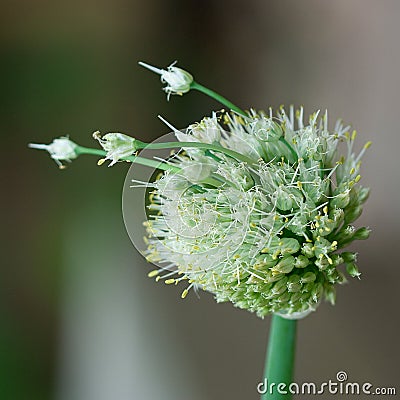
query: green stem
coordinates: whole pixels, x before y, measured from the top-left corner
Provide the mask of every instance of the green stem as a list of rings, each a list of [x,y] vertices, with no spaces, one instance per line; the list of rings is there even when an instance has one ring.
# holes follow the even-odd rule
[[[295,350],[297,320],[293,320],[285,319],[277,315],[273,315],[271,324],[265,369],[265,378],[267,383],[264,387],[266,393],[261,396],[261,400],[290,400],[292,396],[287,387],[293,382],[293,377]],[[286,386],[281,392],[286,391],[287,394],[279,393],[277,385],[283,382]],[[274,384],[272,388],[270,386]]]
[[[181,168],[173,165],[141,157],[137,156],[129,156],[121,159],[128,161],[150,167],[156,169],[158,169],[166,171],[170,171],[174,173],[180,172]],[[107,156],[107,152],[103,150],[83,147],[78,145],[74,151],[79,155],[86,154],[91,155],[95,155],[103,157]],[[221,180],[217,175],[215,178],[211,177],[205,179],[202,183],[208,184],[212,186],[219,187],[221,184]]]
[[[165,163],[159,161],[151,160],[146,158],[135,156],[129,156],[121,159],[128,161],[134,162],[139,164],[157,169],[164,170],[168,170],[172,172],[179,172],[181,169],[178,167]],[[75,150],[78,155],[85,154],[93,155],[97,155],[103,157],[107,156],[107,152],[103,150],[89,148],[78,146]]]
[[[235,151],[226,148],[219,145],[210,144],[198,142],[177,142],[155,143],[147,143],[141,142],[137,140],[136,142],[139,149],[145,148],[152,149],[159,149],[180,148],[184,147],[189,148],[199,148],[219,152],[225,154],[230,157],[235,158],[236,160],[252,164],[255,162],[251,159]]]
[[[190,86],[191,88],[199,91],[203,93],[216,100],[231,110],[232,110],[240,114],[245,117],[248,117],[248,114],[240,108],[221,95],[210,89],[205,87],[202,85],[198,83],[193,81]]]

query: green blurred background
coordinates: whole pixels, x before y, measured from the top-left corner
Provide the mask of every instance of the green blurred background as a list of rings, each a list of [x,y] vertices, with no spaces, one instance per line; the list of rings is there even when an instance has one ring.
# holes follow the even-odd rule
[[[360,146],[370,139],[374,143],[363,164],[363,182],[372,187],[372,194],[360,222],[374,229],[370,241],[357,243],[362,279],[339,288],[337,306],[322,305],[318,312],[300,322],[296,370],[296,382],[333,380],[340,369],[347,372],[351,381],[369,381],[376,386],[392,386],[398,384],[399,280],[398,242],[399,212],[399,160],[400,24],[400,3],[395,0],[374,0],[188,1],[179,0],[163,1],[2,1],[0,17],[1,71],[1,151],[3,165],[0,312],[0,399],[20,400],[237,399],[257,399],[256,385],[261,380],[269,319],[263,321],[228,304],[217,305],[207,293],[181,300],[178,289],[155,283],[146,277],[150,267],[137,253],[126,234],[121,213],[121,194],[127,166],[97,167],[95,158],[83,157],[61,172],[47,155],[27,149],[28,141],[48,143],[55,137],[67,134],[82,145],[96,146],[90,134],[96,130],[125,132],[147,141],[168,132],[156,117],[159,113],[181,128],[221,106],[197,92],[166,101],[158,78],[136,65],[139,59],[163,67],[176,60],[203,82],[243,107],[265,108],[282,104],[304,105],[307,112],[328,108],[331,120],[341,117],[358,129]]]

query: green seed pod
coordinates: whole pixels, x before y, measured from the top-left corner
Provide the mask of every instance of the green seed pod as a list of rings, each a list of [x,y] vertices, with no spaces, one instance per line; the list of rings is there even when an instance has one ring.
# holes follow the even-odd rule
[[[286,291],[282,293],[276,300],[276,301],[280,303],[287,304],[289,301],[290,297],[290,293],[289,293]]]
[[[305,283],[314,282],[316,280],[316,276],[313,272],[309,271],[302,275],[301,279],[301,283]]]
[[[311,258],[315,256],[314,249],[314,247],[312,243],[311,243],[305,242],[307,243],[304,243],[301,250],[305,257],[306,256],[307,258]]]
[[[290,276],[287,283],[288,292],[290,292],[292,293],[300,291],[302,284],[300,276],[295,274]]]
[[[358,200],[359,204],[363,204],[368,198],[370,193],[370,188],[365,188],[363,187],[358,190]]]
[[[356,206],[352,208],[350,208],[345,210],[345,216],[344,220],[346,224],[348,224],[358,219],[361,214],[363,210],[361,206]]]
[[[355,262],[357,258],[357,254],[352,252],[342,252],[341,255],[343,258],[344,262],[348,263],[353,262]]]
[[[325,299],[333,305],[335,305],[336,299],[336,290],[334,286],[332,285],[325,285]]]
[[[296,239],[292,238],[282,238],[280,241],[280,251],[282,255],[294,254],[295,253],[300,249],[300,245],[298,241]]]
[[[368,239],[371,232],[371,230],[365,227],[364,227],[357,229],[352,238],[354,240],[364,240]]]
[[[308,258],[307,257],[303,255],[300,255],[295,258],[295,268],[304,268],[308,266],[310,262]]]
[[[318,303],[321,299],[322,295],[324,291],[323,289],[323,285],[321,283],[317,283],[314,287],[311,292],[311,296],[312,300],[314,303]]]
[[[359,278],[361,274],[358,269],[355,263],[347,263],[346,268],[347,272],[351,277],[355,277]]]
[[[290,298],[290,302],[293,306],[302,296],[302,293],[299,289],[299,291],[295,292],[292,293]]]
[[[344,258],[339,254],[333,254],[332,256],[331,254],[332,266],[335,267],[336,267],[344,263]]]
[[[335,195],[330,204],[334,207],[341,208],[343,209],[344,208],[348,205],[350,201],[350,197],[348,192],[343,192],[345,193],[339,193]]]
[[[288,256],[279,261],[278,263],[274,268],[273,266],[272,271],[274,271],[287,274],[291,272],[293,270],[294,266],[295,260],[293,256]]]
[[[273,292],[275,296],[278,295],[279,295],[285,291],[286,291],[287,287],[287,283],[288,279],[287,277],[284,277],[279,280],[279,281],[275,283],[271,291],[272,292]]]

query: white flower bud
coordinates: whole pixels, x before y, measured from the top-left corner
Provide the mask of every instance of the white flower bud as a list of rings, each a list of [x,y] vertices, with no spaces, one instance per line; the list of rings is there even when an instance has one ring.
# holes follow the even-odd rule
[[[139,62],[140,65],[160,75],[162,82],[168,84],[164,89],[167,93],[168,99],[171,94],[176,94],[181,95],[188,92],[191,88],[191,85],[193,81],[193,76],[186,71],[180,68],[174,66],[176,62],[172,63],[166,70],[157,68],[148,64],[141,62]]]
[[[69,162],[77,157],[78,155],[76,151],[77,145],[73,142],[67,137],[59,137],[61,138],[54,139],[52,143],[48,145],[44,144],[34,144],[32,143],[28,145],[31,148],[45,150],[49,152],[51,156],[62,169],[63,166],[61,161],[65,161]]]
[[[100,133],[101,132],[97,131],[93,133],[93,137],[98,140],[103,149],[107,151],[106,160],[111,160],[110,166],[114,165],[118,161],[123,158],[131,156],[137,149],[136,143],[136,139],[124,134],[120,133],[109,133],[101,137]]]

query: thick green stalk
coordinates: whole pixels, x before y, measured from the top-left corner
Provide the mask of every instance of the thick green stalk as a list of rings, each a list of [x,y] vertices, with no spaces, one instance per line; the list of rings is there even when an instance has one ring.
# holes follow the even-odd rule
[[[213,98],[231,110],[232,110],[244,116],[244,117],[248,117],[248,114],[243,110],[237,106],[221,95],[210,89],[205,87],[202,85],[196,82],[192,82],[191,86],[190,84],[191,89],[194,89],[199,91]]]
[[[297,321],[293,320],[285,319],[277,315],[273,315],[271,324],[265,368],[265,379],[263,382],[267,384],[263,386],[267,393],[261,395],[261,400],[290,400],[292,396],[288,389],[291,382],[293,382],[293,376],[295,352],[296,333]],[[278,388],[278,383],[283,383],[286,385],[283,390]],[[278,393],[285,391],[288,393]]]

